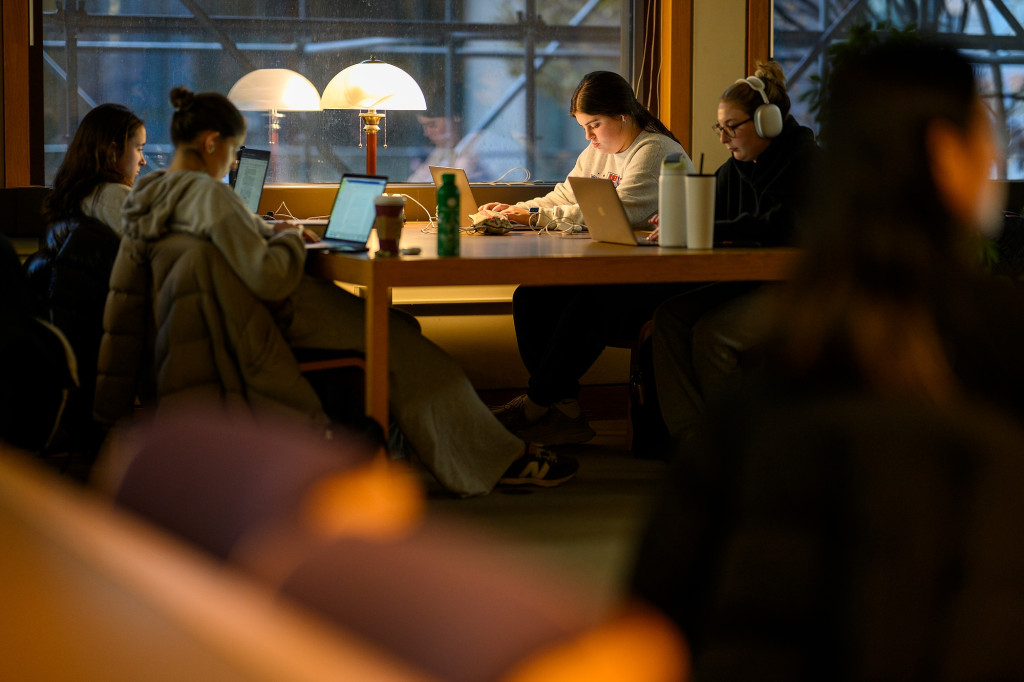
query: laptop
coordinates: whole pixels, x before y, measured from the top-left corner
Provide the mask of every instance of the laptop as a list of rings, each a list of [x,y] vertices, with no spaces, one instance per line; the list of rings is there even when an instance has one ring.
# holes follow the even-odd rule
[[[323,239],[317,242],[307,243],[305,248],[349,252],[367,251],[367,241],[375,222],[376,214],[374,199],[384,193],[388,178],[384,176],[353,174],[344,174],[341,179]]]
[[[591,237],[596,241],[635,246],[658,246],[658,243],[647,239],[651,231],[633,231],[614,184],[610,179],[576,177],[570,176],[568,180],[573,191]]]
[[[241,147],[238,152],[238,169],[230,174],[229,182],[252,213],[257,213],[270,162],[271,151]]]
[[[440,188],[442,184],[442,175],[450,173],[455,175],[455,182],[460,198],[460,227],[472,227],[473,222],[470,216],[478,211],[479,205],[472,194],[467,175],[464,169],[438,166],[429,166],[429,170],[436,187]]]

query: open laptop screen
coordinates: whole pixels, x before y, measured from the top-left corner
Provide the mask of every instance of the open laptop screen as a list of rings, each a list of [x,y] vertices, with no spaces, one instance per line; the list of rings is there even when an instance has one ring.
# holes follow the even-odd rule
[[[270,152],[263,150],[244,148],[239,151],[239,159],[237,171],[234,177],[233,187],[251,212],[257,213],[270,161]]]
[[[436,187],[440,188],[442,181],[442,176],[449,173],[455,175],[455,183],[460,195],[460,227],[470,227],[473,223],[471,216],[477,212],[478,206],[469,184],[468,177],[464,169],[460,168],[436,166],[428,166]]]
[[[385,191],[387,177],[347,174],[342,177],[325,234],[324,238],[365,242],[373,225],[375,218],[375,208],[374,199]]]

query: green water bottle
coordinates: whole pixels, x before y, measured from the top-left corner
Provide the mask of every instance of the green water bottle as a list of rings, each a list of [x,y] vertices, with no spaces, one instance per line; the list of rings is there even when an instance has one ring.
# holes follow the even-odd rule
[[[438,256],[444,257],[459,256],[460,252],[460,198],[454,174],[442,174],[442,184],[437,191],[438,242],[437,249]]]

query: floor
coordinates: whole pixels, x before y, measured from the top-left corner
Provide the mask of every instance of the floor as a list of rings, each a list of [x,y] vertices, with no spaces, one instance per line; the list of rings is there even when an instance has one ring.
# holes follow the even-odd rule
[[[499,488],[486,497],[456,500],[434,489],[429,497],[432,511],[451,514],[502,534],[541,561],[589,583],[599,598],[612,605],[621,594],[629,575],[635,543],[666,467],[663,461],[634,458],[627,450],[627,421],[623,419],[590,419],[597,436],[587,444],[557,449],[580,459],[580,471],[576,478],[559,487],[549,489],[513,487]]]

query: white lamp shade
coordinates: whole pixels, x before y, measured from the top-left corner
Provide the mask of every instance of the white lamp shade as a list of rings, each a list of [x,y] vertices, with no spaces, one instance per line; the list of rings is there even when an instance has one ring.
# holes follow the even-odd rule
[[[426,110],[426,104],[422,91],[413,78],[400,68],[372,59],[351,66],[338,73],[328,84],[323,93],[321,100],[322,108],[329,109]]]
[[[321,108],[319,94],[315,86],[302,75],[289,69],[271,68],[252,71],[241,78],[232,87],[227,96],[240,110],[251,111],[266,111],[275,109],[282,111],[317,111]]]

